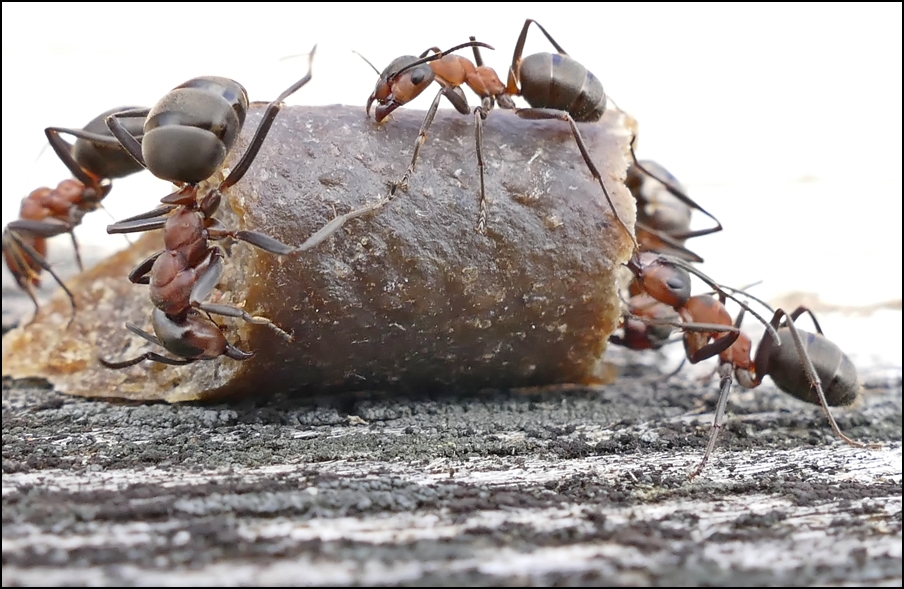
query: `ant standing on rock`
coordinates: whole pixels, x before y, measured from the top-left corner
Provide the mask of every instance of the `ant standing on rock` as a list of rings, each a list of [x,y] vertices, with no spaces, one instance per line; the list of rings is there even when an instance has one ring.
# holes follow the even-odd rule
[[[426,140],[426,131],[434,117],[440,96],[446,96],[461,114],[468,114],[469,108],[460,87],[466,83],[481,99],[481,106],[475,109],[478,166],[481,173],[481,188],[477,228],[480,232],[485,228],[487,207],[482,176],[483,164],[481,149],[481,122],[495,103],[525,119],[558,119],[567,122],[583,159],[595,181],[599,184],[616,220],[637,248],[637,241],[617,211],[600,173],[592,159],[576,123],[600,121],[606,108],[606,95],[599,79],[567,54],[539,23],[527,18],[517,43],[505,86],[491,68],[484,66],[477,47],[492,48],[471,38],[471,43],[429,56],[424,53],[419,60],[409,56],[397,58],[381,73],[376,88],[368,100],[367,109],[369,115],[372,102],[377,100],[376,119],[379,123],[394,110],[419,95],[434,79],[442,86],[421,127],[412,161],[401,181],[393,187],[392,195],[398,186],[404,188],[414,168],[420,146]],[[537,53],[522,58],[528,30],[532,22],[539,28],[559,53]],[[445,55],[467,45],[473,45],[476,65],[462,57]],[[513,96],[523,96],[531,108],[516,108]],[[431,68],[422,67],[429,62]]]
[[[655,317],[638,319],[652,326],[669,326],[683,330],[686,356],[692,364],[719,355],[722,381],[714,421],[713,430],[702,460],[690,476],[695,477],[702,471],[715,446],[732,382],[735,378],[744,388],[756,388],[768,374],[781,390],[799,399],[822,407],[833,431],[842,441],[854,447],[876,448],[881,446],[854,441],[842,433],[828,407],[851,405],[861,390],[855,366],[839,347],[825,338],[815,316],[802,306],[790,314],[781,309],[775,310],[771,321],[767,321],[728,291],[734,290],[720,285],[682,260],[659,254],[644,253],[634,255],[627,265],[635,277],[640,290],[659,302],[672,307],[678,314],[680,321]],[[752,341],[739,330],[745,312],[750,312],[765,326],[766,332],[755,353],[751,355]],[[690,273],[695,274],[716,291],[718,297],[707,295],[690,296]],[[817,328],[815,334],[798,329],[794,322],[804,313],[809,314]],[[726,298],[736,301],[743,308],[734,323],[724,305]]]
[[[195,78],[175,88],[152,108],[116,113],[105,120],[113,135],[134,160],[158,177],[172,182],[181,188],[161,200],[162,206],[143,214],[123,220],[108,227],[108,233],[142,232],[163,228],[164,248],[138,265],[129,275],[130,282],[149,285],[154,309],[151,318],[155,336],[130,323],[125,326],[137,335],[177,356],[173,358],[153,352],[147,352],[133,359],[117,362],[99,359],[104,366],[115,369],[125,368],[147,360],[173,365],[182,365],[223,356],[243,361],[253,355],[230,344],[210,314],[239,318],[249,323],[266,325],[291,342],[293,337],[264,317],[254,317],[238,307],[204,302],[223,275],[225,254],[221,248],[208,242],[229,237],[278,255],[285,255],[305,249],[289,246],[258,232],[227,230],[214,216],[220,205],[223,191],[240,181],[252,164],[286,98],[310,81],[315,47],[309,55],[309,72],[266,106],[262,119],[247,149],[226,178],[218,182],[217,177],[243,126],[249,105],[247,93],[242,85],[230,79],[218,77]],[[124,122],[136,117],[145,118],[143,141],[139,141]]]

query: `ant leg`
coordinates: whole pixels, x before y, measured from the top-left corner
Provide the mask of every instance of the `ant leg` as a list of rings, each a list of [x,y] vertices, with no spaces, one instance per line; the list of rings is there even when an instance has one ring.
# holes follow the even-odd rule
[[[133,221],[150,219],[163,216],[176,209],[179,205],[168,204],[144,213],[123,219],[115,224],[125,223]]]
[[[661,378],[663,381],[667,381],[676,376],[680,372],[684,365],[687,360],[687,357],[681,359],[681,361],[677,367],[669,373]],[[669,343],[680,341],[681,340],[670,340]]]
[[[526,19],[525,23],[519,36],[514,52],[512,61],[509,72],[506,94],[515,95],[519,94],[518,86],[521,82],[517,74],[520,70],[520,63],[529,27],[531,23],[535,24],[543,33],[560,54],[568,55],[567,53],[549,34],[539,23],[532,19]]]
[[[209,256],[209,261],[206,268],[199,276],[191,290],[190,297],[191,306],[206,312],[228,317],[239,318],[249,323],[259,325],[265,325],[290,342],[294,341],[294,337],[274,324],[271,320],[260,316],[253,316],[243,310],[233,306],[207,303],[203,302],[209,295],[220,280],[224,270],[223,254],[219,247],[213,247]]]
[[[174,359],[152,352],[148,352],[130,360],[118,362],[113,362],[98,356],[99,362],[104,366],[111,369],[123,369],[137,364],[145,360],[149,360],[160,363],[176,366],[190,364],[197,360],[193,358],[186,358]],[[124,325],[128,330],[141,337],[152,344],[163,347],[159,339],[155,336],[143,330],[133,323],[129,322]]]
[[[19,219],[8,224],[6,228],[18,233],[23,233],[45,239],[72,232],[74,228],[70,223],[59,221],[36,221],[25,219]]]
[[[4,236],[13,241],[23,252],[22,261],[26,258],[30,259],[51,275],[68,296],[71,306],[71,314],[67,327],[71,324],[74,319],[76,308],[75,297],[62,280],[54,271],[51,266],[42,255],[13,231],[8,230],[4,232]],[[25,289],[34,303],[36,308],[35,315],[27,325],[31,325],[37,317],[38,305],[36,298],[33,292],[29,292],[30,289]],[[17,277],[17,282],[22,285]],[[6,246],[3,251],[7,251]]]
[[[115,113],[107,117],[105,121],[108,128],[112,134],[125,151],[139,164],[145,168],[147,167],[143,158],[141,142],[120,122],[119,118],[133,118],[146,117],[150,113],[150,109],[136,109]]]
[[[683,245],[678,239],[681,239],[655,229],[639,221],[635,221],[635,228],[638,234],[643,233],[649,234],[659,240],[663,246],[670,248],[668,253],[681,257],[689,262],[698,263],[704,262],[703,258]],[[666,253],[660,248],[648,250],[642,247],[640,251],[654,251],[657,253]]]
[[[8,224],[6,228],[18,233],[25,233],[37,237],[46,239],[65,233],[69,233],[71,237],[76,261],[80,271],[84,269],[77,240],[74,233],[74,226],[70,223],[57,220],[53,221],[36,221],[24,219],[19,219]]]
[[[544,108],[526,108],[513,111],[520,117],[527,119],[556,119],[566,121],[570,126],[575,140],[584,160],[588,167],[594,179],[598,182],[617,221],[631,240],[635,250],[639,248],[633,232],[627,226],[619,215],[599,172],[592,160],[577,126],[571,115],[564,111]]]
[[[821,407],[823,408],[832,430],[839,438],[850,446],[862,448],[880,448],[882,444],[869,444],[856,441],[842,433],[830,411],[822,386],[821,382],[792,317],[782,309],[777,309],[773,317],[772,324],[777,327],[782,317],[786,318],[786,324],[791,334],[799,358],[810,383],[815,390]],[[768,351],[762,353],[758,348],[755,363],[757,375],[766,374],[768,370],[766,363],[768,358]],[[802,313],[807,310],[802,307],[797,310]]]
[[[280,328],[267,318],[260,316],[252,316],[243,310],[233,306],[207,303],[198,303],[197,308],[208,313],[241,319],[248,323],[267,326],[288,342],[294,342],[294,336]]]
[[[83,272],[84,270],[83,264],[78,244],[76,237],[74,233],[74,227],[69,233],[71,237],[75,258],[78,267],[80,272]]]
[[[34,304],[35,310],[32,318],[25,326],[31,325],[36,320],[40,306],[34,288],[34,281],[38,280],[38,276],[26,259],[26,253],[10,235],[8,230],[4,230],[2,238],[2,250],[7,263],[7,266],[19,287],[25,292]]]
[[[150,231],[163,228],[168,218],[164,218],[140,219],[133,221],[124,221],[107,226],[107,234],[120,234]]]
[[[324,241],[331,235],[337,231],[349,220],[368,214],[381,208],[392,199],[388,196],[357,209],[336,217],[327,223],[312,235],[302,244],[294,249],[299,252],[306,251],[315,247]]]
[[[712,234],[723,230],[721,223],[716,217],[704,209],[697,203],[676,187],[673,182],[659,177],[655,174],[645,168],[637,159],[634,149],[634,145],[636,141],[637,135],[633,134],[629,148],[634,165],[643,173],[661,183],[667,190],[671,194],[684,204],[691,208],[699,211],[711,219],[716,223],[715,227],[701,230],[691,231],[671,235],[672,239],[683,240]]]
[[[136,232],[144,232],[162,228],[166,223],[168,214],[179,207],[182,203],[167,203],[152,210],[119,221],[107,226],[107,234],[120,234]],[[177,195],[182,196],[182,189],[169,195],[161,200],[165,201]]]
[[[223,350],[223,355],[235,360],[241,361],[249,359],[254,355],[254,352],[247,352],[240,349],[227,342],[226,341],[224,352]]]
[[[820,325],[816,317],[813,313],[809,308],[803,306],[799,306],[795,311],[790,314],[791,321],[796,321],[802,314],[807,313],[810,317],[814,325],[816,330],[820,335],[824,335]]]
[[[155,262],[165,251],[164,249],[153,254],[143,261],[129,273],[128,278],[133,284],[143,284],[145,285],[150,283],[150,277],[149,275]]]
[[[420,150],[427,138],[427,131],[432,124],[438,109],[439,103],[442,97],[446,92],[446,88],[441,88],[434,99],[423,121],[416,139],[413,151],[412,159],[400,181],[391,185],[389,196],[390,199],[395,198],[398,190],[401,189],[407,192],[408,182],[414,171]]]
[[[484,169],[484,162],[482,156],[482,123],[488,114],[487,110],[482,105],[474,109],[475,125],[475,131],[476,149],[478,166],[480,185],[478,215],[478,221],[476,227],[476,232],[483,233],[486,229],[488,213],[488,207],[485,192]],[[477,47],[473,49],[477,53]]]
[[[263,233],[242,230],[236,231],[229,230],[222,226],[219,220],[212,218],[208,220],[210,224],[207,228],[208,238],[212,240],[219,240],[228,237],[248,243],[265,251],[279,255],[285,255],[295,252],[296,248],[283,243]]]
[[[226,189],[241,180],[256,157],[267,135],[283,105],[283,101],[310,81],[312,76],[312,65],[317,46],[315,45],[309,54],[309,64],[307,74],[288,88],[273,101],[268,104],[256,131],[247,149],[237,164],[220,186],[220,189]]]
[[[196,361],[195,359],[174,359],[152,352],[148,352],[130,360],[116,362],[110,361],[98,356],[99,362],[105,367],[111,369],[122,369],[136,365],[145,360],[150,360],[158,363],[177,366],[190,364]]]
[[[722,428],[722,424],[727,403],[728,396],[733,379],[731,373],[732,365],[727,363],[722,363],[719,368],[721,379],[720,395],[717,404],[714,417],[712,432],[706,448],[703,457],[698,465],[689,475],[689,479],[693,479],[701,473],[714,449],[717,439]]]
[[[213,225],[207,229],[209,238],[214,240],[229,237],[239,240],[274,254],[285,255],[309,250],[317,246],[338,230],[348,221],[375,211],[381,208],[393,199],[390,195],[373,202],[334,218],[323,226],[299,246],[290,246],[264,234],[251,231],[230,231],[218,225]]]
[[[95,186],[98,184],[97,179],[85,171],[75,160],[72,154],[73,146],[60,136],[60,132],[67,132],[67,129],[49,127],[45,129],[45,134],[52,148],[56,154],[76,179],[86,186]]]
[[[722,332],[728,334],[717,338],[712,342],[692,352],[688,351],[687,358],[691,363],[695,364],[720,354],[736,342],[740,335],[740,330],[738,325],[711,324],[707,323],[670,321],[658,318],[648,318],[634,315],[635,319],[652,326],[670,325],[686,332],[709,333]]]

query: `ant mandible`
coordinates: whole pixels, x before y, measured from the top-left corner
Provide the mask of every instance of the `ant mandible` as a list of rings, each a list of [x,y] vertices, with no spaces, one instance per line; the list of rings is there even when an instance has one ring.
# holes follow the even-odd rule
[[[720,285],[682,260],[660,254],[645,253],[634,255],[628,264],[641,290],[656,300],[672,307],[679,314],[680,322],[656,318],[649,320],[649,324],[671,326],[683,330],[686,355],[691,364],[719,355],[720,361],[719,373],[722,379],[712,432],[701,462],[690,474],[691,479],[701,473],[715,446],[733,379],[749,390],[758,386],[768,374],[781,390],[803,401],[821,406],[835,435],[850,446],[875,448],[879,446],[855,441],[841,431],[828,407],[851,405],[861,390],[855,366],[837,345],[825,338],[815,316],[806,308],[800,307],[790,314],[781,309],[775,310],[772,319],[768,322],[728,291],[734,290]],[[750,312],[765,326],[766,331],[753,357],[751,340],[739,330],[745,312]],[[690,273],[695,274],[717,292],[718,298],[707,295],[690,296]],[[809,313],[817,330],[815,334],[798,329],[794,322],[804,313]],[[724,304],[727,297],[740,304],[742,310],[733,323]],[[748,297],[768,307],[756,298],[744,293]]]
[[[268,104],[247,149],[225,179],[214,185],[215,178],[238,137],[244,123],[249,103],[246,89],[234,80],[217,77],[195,78],[177,87],[150,109],[117,113],[107,118],[107,125],[116,139],[133,158],[157,177],[171,181],[182,188],[162,199],[162,206],[143,214],[123,220],[108,227],[108,233],[142,232],[163,228],[164,248],[140,263],[129,275],[129,281],[138,284],[149,284],[154,308],[152,315],[153,335],[130,323],[125,326],[137,335],[177,356],[172,358],[153,352],[147,352],[133,359],[117,362],[99,359],[104,366],[114,369],[126,368],[146,360],[173,365],[182,365],[224,356],[237,360],[249,359],[253,354],[239,349],[227,341],[220,326],[211,319],[210,314],[239,318],[249,323],[266,325],[291,342],[293,337],[265,318],[252,316],[238,307],[204,302],[219,281],[224,270],[225,252],[209,241],[230,237],[275,254],[286,255],[300,250],[257,232],[227,230],[213,216],[219,208],[223,190],[235,184],[245,175],[260,149],[285,99],[310,81],[315,47],[309,55],[308,73]],[[145,116],[144,139],[140,143],[120,119]]]
[[[78,137],[72,145],[62,138],[61,134],[77,136],[80,131],[105,135],[108,140],[112,138],[104,122],[108,115],[137,107],[121,107],[106,111],[93,119],[80,130],[57,127],[46,127],[45,134],[53,150],[75,178],[61,181],[55,189],[44,187],[35,190],[22,200],[19,219],[8,224],[2,235],[2,251],[7,266],[18,285],[34,303],[35,313],[28,325],[34,322],[39,312],[39,305],[35,290],[40,284],[40,272],[45,269],[62,288],[69,298],[72,310],[71,322],[76,310],[75,297],[47,261],[47,239],[65,233],[70,233],[79,270],[84,270],[74,230],[86,214],[97,209],[112,189],[112,179],[124,177],[144,169],[117,143],[101,143]],[[134,118],[129,124],[129,131],[141,135],[143,120]]]

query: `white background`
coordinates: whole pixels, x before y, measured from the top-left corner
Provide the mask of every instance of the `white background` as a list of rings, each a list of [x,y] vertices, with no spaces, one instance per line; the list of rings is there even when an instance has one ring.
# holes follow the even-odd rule
[[[472,34],[497,48],[484,57],[504,77],[525,17],[537,18],[566,50],[601,78],[608,94],[641,122],[639,157],[659,160],[685,184],[691,196],[721,219],[726,231],[688,244],[707,259],[702,269],[721,282],[738,286],[763,279],[754,293],[771,300],[795,292],[818,293],[826,333],[861,363],[901,367],[902,4],[711,4],[529,3],[319,4],[96,4],[2,3],[3,85],[3,223],[16,217],[20,199],[37,186],[54,185],[69,174],[45,145],[44,126],[81,126],[104,109],[124,104],[151,105],[175,85],[197,75],[222,75],[241,81],[253,100],[269,100],[305,71],[307,59],[279,60],[318,45],[313,81],[289,100],[290,104],[351,104],[363,107],[377,76],[351,50],[363,52],[380,70],[397,56],[462,43]],[[168,184],[145,175],[120,181],[105,205],[115,219],[147,210],[168,191]],[[102,213],[94,213],[77,233],[82,243],[111,243],[103,228],[111,221]],[[553,51],[536,29],[530,33],[526,53]],[[894,308],[863,316],[850,311],[876,305]],[[433,93],[428,93],[411,107],[426,108]]]

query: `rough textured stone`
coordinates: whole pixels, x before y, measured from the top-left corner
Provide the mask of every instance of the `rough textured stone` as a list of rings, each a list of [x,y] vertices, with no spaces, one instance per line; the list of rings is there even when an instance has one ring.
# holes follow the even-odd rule
[[[252,394],[261,390],[321,392],[369,389],[470,389],[594,381],[600,378],[600,358],[619,315],[615,272],[630,254],[630,240],[617,223],[579,153],[568,126],[560,121],[526,121],[502,111],[492,113],[484,126],[483,150],[489,211],[487,232],[477,233],[479,179],[475,152],[473,119],[440,111],[424,146],[408,191],[373,213],[350,221],[317,248],[288,256],[276,256],[241,243],[228,244],[227,272],[210,301],[243,306],[250,314],[266,316],[296,337],[290,344],[265,327],[219,318],[230,341],[256,355],[244,363],[225,358],[179,367],[144,364],[115,372],[98,365],[97,354],[117,360],[134,357],[154,347],[122,328],[124,320],[149,328],[148,287],[130,284],[124,277],[130,268],[161,246],[156,234],[71,281],[81,307],[71,327],[65,302],[57,298],[45,307],[36,325],[9,333],[3,343],[3,375],[46,377],[61,391],[82,395],[149,399],[186,400],[224,394]],[[357,107],[285,108],[246,177],[229,191],[218,215],[230,229],[258,230],[289,244],[300,244],[332,219],[383,198],[408,165],[423,113],[401,109],[379,127]],[[580,127],[622,218],[632,226],[635,204],[623,186],[630,121],[611,111],[598,123]],[[260,109],[251,112],[230,164],[234,164],[259,121]]]

